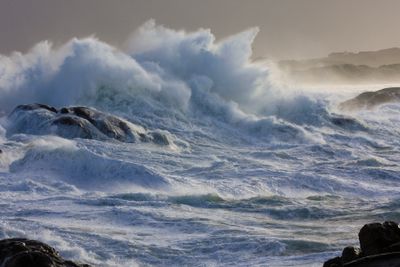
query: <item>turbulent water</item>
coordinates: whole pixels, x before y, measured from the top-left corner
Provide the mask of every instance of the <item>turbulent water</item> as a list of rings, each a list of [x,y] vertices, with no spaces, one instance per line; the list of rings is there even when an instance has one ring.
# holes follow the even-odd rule
[[[99,266],[321,266],[323,261],[338,254],[345,245],[357,244],[357,230],[366,222],[399,219],[400,104],[387,104],[370,111],[362,110],[347,114],[337,110],[337,104],[365,89],[343,90],[336,88],[320,90],[282,87],[269,64],[251,63],[251,45],[258,29],[252,29],[219,41],[207,30],[192,32],[177,31],[156,25],[151,20],[135,32],[121,51],[95,38],[74,39],[60,47],[54,47],[48,42],[39,43],[26,54],[17,53],[0,56],[0,150],[0,238],[27,237],[41,240],[55,246],[65,257]],[[95,108],[123,118],[146,129],[164,132],[172,140],[168,147],[150,143],[128,143],[82,139],[66,139],[55,136],[19,134],[8,131],[14,122],[6,117],[16,105],[38,102],[55,106],[81,105]]]

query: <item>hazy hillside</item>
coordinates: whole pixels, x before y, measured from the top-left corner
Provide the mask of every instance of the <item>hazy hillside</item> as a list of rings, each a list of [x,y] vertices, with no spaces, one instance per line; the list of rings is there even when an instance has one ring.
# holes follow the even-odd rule
[[[280,61],[278,64],[288,81],[299,83],[382,83],[400,83],[400,48],[391,48],[377,51],[365,51],[357,53],[342,52],[340,53],[333,53],[324,58],[320,58],[304,60],[290,60]]]

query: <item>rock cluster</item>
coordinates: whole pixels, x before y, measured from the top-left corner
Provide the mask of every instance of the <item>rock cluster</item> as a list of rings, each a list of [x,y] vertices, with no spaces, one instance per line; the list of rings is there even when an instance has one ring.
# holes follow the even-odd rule
[[[140,126],[136,125],[121,118],[87,107],[65,107],[58,110],[56,108],[42,104],[30,104],[17,106],[9,116],[9,126],[7,130],[7,134],[23,133],[30,134],[54,134],[66,138],[78,138],[104,140],[112,139],[122,142],[152,142],[159,145],[169,145],[170,141],[167,135],[162,131],[149,131]]]
[[[346,247],[343,251],[341,256],[329,260],[324,263],[323,267],[400,267],[400,229],[397,223],[390,221],[382,223],[373,223],[364,225],[360,231],[359,234],[360,249],[352,247]]]
[[[63,259],[55,249],[42,242],[38,241],[21,238],[16,238],[12,239],[8,239],[0,240],[0,266],[3,267],[91,267],[86,264],[81,264],[75,263],[71,261]]]

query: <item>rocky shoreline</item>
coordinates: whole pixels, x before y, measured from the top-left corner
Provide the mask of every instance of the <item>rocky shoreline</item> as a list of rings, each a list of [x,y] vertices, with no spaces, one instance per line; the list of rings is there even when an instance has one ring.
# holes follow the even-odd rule
[[[36,103],[32,104],[20,105],[15,108],[8,117],[7,135],[22,133],[26,134],[43,135],[49,134],[56,135],[69,139],[77,138],[92,139],[103,141],[110,140],[129,143],[144,142],[150,142],[157,145],[166,146],[172,143],[167,134],[160,130],[148,130],[141,126],[130,122],[122,118],[88,107],[74,106],[57,109],[54,107],[43,104]]]
[[[383,223],[372,223],[364,225],[361,229],[358,235],[359,236],[360,248],[350,246],[343,249],[341,256],[336,257],[328,260],[323,264],[323,267],[400,267],[400,229],[398,223],[391,221],[387,221]],[[78,263],[69,260],[63,259],[55,249],[46,244],[39,241],[22,238],[14,238],[8,239],[0,240],[0,267],[91,267],[90,265]]]
[[[0,266],[3,267],[92,267],[89,265],[76,263],[72,261],[63,259],[55,249],[46,244],[39,241],[22,238],[14,238],[8,239],[0,240]]]
[[[387,221],[382,224],[380,223],[372,223],[364,225],[361,229],[358,235],[359,237],[360,248],[351,247],[347,247],[343,249],[341,256],[329,260],[324,263],[323,267],[400,267],[400,229],[398,223],[391,221]]]
[[[343,110],[351,111],[361,109],[371,109],[380,105],[388,103],[396,102],[400,102],[400,87],[391,87],[385,88],[377,91],[369,92],[364,92],[353,98],[349,100],[343,102],[339,104],[339,108]]]

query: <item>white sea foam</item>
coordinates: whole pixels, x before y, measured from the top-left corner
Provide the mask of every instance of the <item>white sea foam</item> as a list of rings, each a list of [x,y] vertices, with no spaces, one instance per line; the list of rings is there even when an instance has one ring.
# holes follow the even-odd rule
[[[298,101],[294,95],[284,100],[282,95],[289,95],[270,86],[268,67],[251,62],[251,45],[259,29],[251,29],[217,42],[210,30],[201,30],[194,32],[177,31],[155,25],[154,21],[149,21],[138,30],[128,42],[128,53],[119,50],[93,37],[72,40],[60,47],[55,47],[49,42],[39,43],[26,54],[17,53],[0,57],[0,106],[2,110],[8,112],[18,104],[37,102],[58,106],[75,104],[98,105],[114,110],[124,105],[128,107],[136,104],[135,112],[154,111],[161,108],[163,113],[171,114],[177,110],[185,113],[201,111],[207,115],[219,116],[229,121],[247,120],[250,116],[277,115],[289,119],[294,116],[289,113],[295,113],[299,116],[304,116],[315,103],[303,96]]]
[[[0,56],[0,115],[8,114],[16,105],[37,102],[56,106],[81,105],[93,107],[129,120],[142,131],[160,131],[174,142],[170,147],[141,142],[131,144],[77,138],[72,140],[50,135],[53,131],[46,131],[46,114],[38,118],[30,117],[19,121],[12,116],[0,122],[0,237],[26,236],[39,239],[57,247],[64,256],[101,266],[239,265],[310,266],[332,256],[349,242],[348,234],[356,231],[363,223],[380,218],[395,219],[400,193],[398,183],[399,165],[399,105],[395,103],[384,105],[374,110],[363,110],[346,114],[335,108],[335,104],[346,96],[355,94],[348,90],[327,92],[278,87],[267,64],[251,62],[251,45],[259,29],[253,28],[218,41],[207,28],[191,32],[172,30],[149,21],[131,35],[123,51],[93,37],[74,39],[57,48],[48,42],[40,42],[26,54],[16,53]]]

